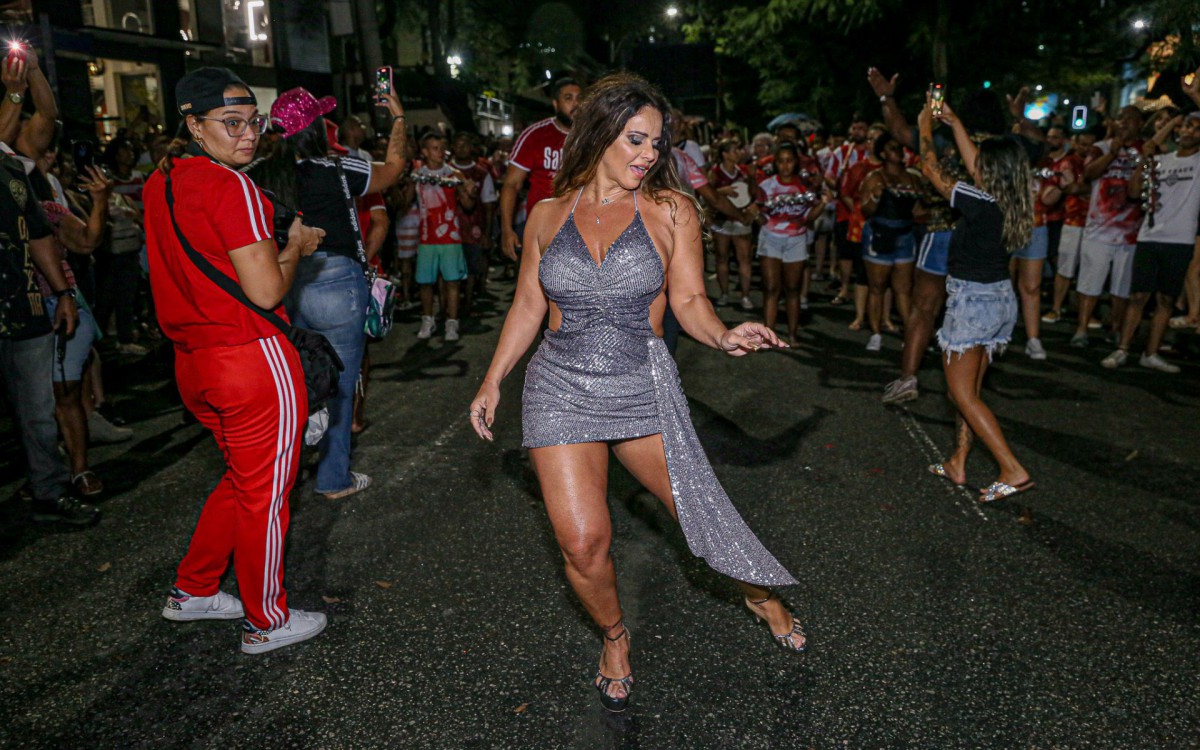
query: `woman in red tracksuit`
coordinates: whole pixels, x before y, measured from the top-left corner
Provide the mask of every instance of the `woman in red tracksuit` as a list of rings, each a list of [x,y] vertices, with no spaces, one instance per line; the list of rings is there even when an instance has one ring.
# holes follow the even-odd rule
[[[156,172],[146,184],[144,195],[150,279],[160,326],[175,347],[177,381],[185,405],[215,437],[226,461],[226,472],[207,500],[162,615],[173,621],[245,618],[240,650],[257,654],[311,638],[325,629],[325,615],[288,609],[283,583],[283,551],[289,517],[288,497],[295,480],[308,402],[297,350],[272,326],[206,277],[186,254],[176,234],[166,196],[168,177]],[[176,221],[189,244],[219,270],[235,280],[252,303],[284,316],[281,300],[292,283],[299,257],[314,252],[323,233],[293,221],[282,253],[273,239],[274,206],[249,178],[234,170],[249,163],[266,123],[248,86],[225,68],[202,68],[182,78],[176,88],[177,104],[195,141],[188,149],[193,158],[176,161],[168,171]],[[241,600],[219,590],[219,581],[233,555]]]

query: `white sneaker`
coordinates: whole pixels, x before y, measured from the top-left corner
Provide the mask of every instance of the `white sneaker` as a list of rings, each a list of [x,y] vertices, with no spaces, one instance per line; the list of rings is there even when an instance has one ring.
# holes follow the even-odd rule
[[[749,297],[743,296],[740,303],[743,310],[753,310],[754,306],[752,302]]]
[[[882,338],[881,334],[872,334],[866,346],[866,351],[876,352],[880,351],[882,347]]]
[[[1140,358],[1139,363],[1143,368],[1151,369],[1170,374],[1178,374],[1181,370],[1179,367],[1164,360],[1158,353],[1150,355],[1143,354]]]
[[[1039,338],[1032,338],[1027,341],[1025,352],[1030,359],[1037,361],[1042,361],[1047,359],[1047,354]]]
[[[727,306],[729,303],[728,295],[723,294],[718,297],[716,302],[716,306]]]
[[[122,354],[136,356],[141,356],[149,353],[149,349],[137,343],[126,343],[122,344],[119,344],[117,348],[119,353]]]
[[[459,321],[456,319],[446,319],[445,326],[444,341],[457,341],[460,339],[459,328]]]
[[[93,411],[87,416],[88,432],[91,442],[96,444],[124,442],[133,439],[133,429],[118,427],[109,422],[99,411]]]
[[[181,622],[203,620],[222,620],[237,619],[244,616],[243,606],[238,598],[221,591],[212,596],[204,597],[190,596],[175,587],[162,611],[162,615],[165,619]]]
[[[1109,369],[1115,369],[1127,363],[1128,355],[1126,351],[1122,349],[1116,349],[1101,361],[1102,366]]]
[[[421,325],[417,335],[417,339],[425,340],[430,339],[436,328],[436,319],[432,316],[427,316],[423,315]]]
[[[322,613],[291,609],[288,622],[282,626],[273,630],[246,629],[242,634],[241,651],[247,654],[264,653],[312,638],[321,633],[327,625],[326,615]],[[253,627],[247,623],[247,628]]]

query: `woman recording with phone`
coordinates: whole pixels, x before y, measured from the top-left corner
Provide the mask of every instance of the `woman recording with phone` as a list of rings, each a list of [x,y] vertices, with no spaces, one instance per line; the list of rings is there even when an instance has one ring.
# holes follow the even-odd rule
[[[944,325],[937,333],[951,401],[956,409],[957,436],[955,452],[944,462],[928,467],[931,472],[958,485],[966,484],[966,461],[976,434],[981,438],[999,465],[1000,476],[980,492],[980,502],[990,502],[1033,489],[1036,484],[1011,451],[993,413],[981,399],[982,380],[995,350],[1002,350],[1011,339],[1018,307],[1008,270],[1011,254],[1029,243],[1033,228],[1033,195],[1030,189],[1032,175],[1027,152],[1016,138],[986,138],[977,146],[947,103],[940,103],[940,113],[934,114],[929,96],[919,118],[919,139],[922,171],[932,184],[963,215],[954,228],[948,258],[947,301]],[[975,186],[948,175],[941,166],[934,145],[932,130],[935,117],[952,128],[957,148]]]
[[[250,179],[236,170],[251,162],[266,122],[249,87],[228,69],[207,67],[184,76],[176,86],[176,103],[193,139],[187,151],[194,158],[178,159],[151,176],[144,190],[150,282],[162,331],[174,343],[176,379],[184,404],[215,437],[226,462],[226,473],[208,498],[162,614],[171,621],[245,619],[240,649],[246,653],[262,653],[311,638],[325,629],[325,615],[289,609],[283,583],[284,540],[289,522],[288,497],[297,475],[301,431],[307,418],[306,386],[297,351],[278,329],[216,283],[199,263],[235,282],[249,302],[283,317],[282,300],[292,284],[300,257],[314,253],[324,233],[293,220],[282,252],[274,240],[274,205]],[[219,590],[220,578],[233,555],[241,600]]]
[[[350,470],[353,401],[366,342],[364,330],[369,291],[366,276],[367,260],[354,198],[389,189],[403,173],[407,143],[404,110],[391,92],[380,96],[391,117],[391,129],[386,161],[372,163],[353,156],[332,157],[324,117],[338,105],[333,97],[316,98],[302,87],[283,92],[272,106],[270,116],[272,130],[284,136],[273,143],[263,159],[256,161],[247,171],[257,184],[273,192],[280,203],[299,211],[310,225],[323,229],[326,234],[321,250],[300,262],[294,287],[286,302],[296,325],[318,332],[330,341],[344,365],[336,397],[329,401],[329,427],[318,445],[320,454],[315,491],[330,500],[345,497],[367,489],[371,477]]]

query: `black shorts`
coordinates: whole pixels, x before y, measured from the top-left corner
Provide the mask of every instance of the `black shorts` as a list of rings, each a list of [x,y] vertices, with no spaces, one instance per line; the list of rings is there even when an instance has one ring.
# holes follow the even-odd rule
[[[1150,242],[1139,242],[1136,247],[1134,258],[1130,294],[1147,293],[1158,293],[1173,298],[1178,297],[1183,290],[1185,277],[1194,253],[1194,244]]]
[[[463,243],[463,252],[469,275],[478,275],[483,273],[486,268],[486,252],[481,245],[468,243]]]

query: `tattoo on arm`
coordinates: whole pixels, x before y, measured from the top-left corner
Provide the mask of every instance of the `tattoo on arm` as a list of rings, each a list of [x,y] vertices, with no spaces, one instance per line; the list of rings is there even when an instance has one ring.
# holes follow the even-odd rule
[[[944,195],[948,195],[950,189],[955,181],[944,172],[936,153],[931,134],[922,133],[919,140],[919,148],[922,161],[923,172],[929,179],[935,190]]]

